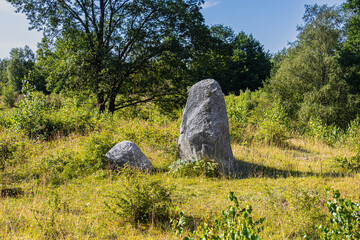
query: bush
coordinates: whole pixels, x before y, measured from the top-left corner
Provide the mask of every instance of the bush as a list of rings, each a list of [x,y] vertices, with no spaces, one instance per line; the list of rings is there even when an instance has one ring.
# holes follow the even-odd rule
[[[161,185],[161,181],[149,181],[145,174],[138,172],[130,167],[126,167],[120,171],[123,176],[125,190],[118,194],[112,196],[113,202],[104,202],[107,208],[117,215],[124,218],[133,224],[144,223],[160,224],[161,223],[168,222],[170,218],[170,211],[173,206],[169,189]]]
[[[203,222],[195,233],[196,239],[206,240],[215,239],[219,239],[246,240],[246,239],[257,240],[261,239],[259,234],[264,228],[260,225],[264,222],[265,218],[262,218],[257,221],[253,220],[252,213],[252,207],[248,206],[245,208],[240,208],[238,200],[234,193],[230,191],[229,198],[233,205],[228,207],[228,209],[222,211],[222,218],[217,219],[211,224]],[[173,227],[178,228],[182,228],[185,223],[183,213],[179,216],[181,217],[179,221],[174,221],[175,226]],[[195,238],[185,237],[182,239],[187,240],[193,239]],[[179,233],[183,232],[181,229],[177,232]]]
[[[358,204],[349,199],[341,198],[339,190],[333,190],[332,195],[333,199],[327,201],[326,205],[328,210],[329,215],[328,220],[328,224],[324,226],[320,225],[319,228],[321,239],[327,240],[344,239],[360,239],[360,208]],[[327,189],[328,193],[330,193],[330,189]]]
[[[0,170],[4,170],[7,162],[13,155],[13,154],[17,149],[17,145],[12,143],[8,140],[7,139],[1,140],[0,138]]]
[[[344,131],[340,128],[335,125],[327,125],[322,123],[320,119],[310,119],[307,124],[306,131],[306,135],[310,137],[315,139],[320,140],[329,145],[333,145],[342,140],[344,135]]]
[[[56,100],[50,102],[42,92],[30,91],[25,96],[25,100],[21,101],[19,107],[14,114],[14,125],[16,130],[24,131],[29,138],[44,140],[51,140],[57,135],[67,135],[72,132],[76,131],[82,133],[94,128],[96,115],[93,112],[78,105],[76,101],[66,100],[62,105]]]
[[[38,168],[40,176],[44,176],[41,178],[52,185],[58,185],[63,183],[68,180],[79,177],[84,173],[85,169],[84,163],[79,159],[76,153],[68,149],[61,149],[49,154],[44,156],[40,159]]]
[[[349,157],[338,157],[334,158],[335,163],[341,168],[346,171],[351,172],[358,172],[360,169],[360,154],[358,153],[359,154]]]
[[[212,177],[218,177],[220,176],[220,172],[218,166],[218,164],[212,160],[204,159],[198,160],[194,159],[186,160],[188,159],[183,160],[181,159],[176,161],[169,167],[170,169],[170,173],[175,176],[184,177],[193,177],[197,176]]]
[[[117,142],[113,137],[108,131],[104,131],[100,133],[100,134],[96,132],[90,135],[84,142],[84,147],[83,160],[87,168],[87,169],[91,169],[91,171],[96,171],[94,170],[102,169],[106,167],[108,162],[105,157],[105,155]]]
[[[287,137],[286,135],[287,131],[288,121],[284,108],[277,101],[272,106],[265,109],[263,114],[263,118],[257,120],[257,127],[255,135],[255,139],[263,143],[279,145],[283,145]]]
[[[15,103],[15,96],[13,88],[9,85],[4,85],[2,89],[2,100],[4,104],[8,107],[14,107]]]
[[[49,132],[48,121],[44,117],[48,108],[46,101],[45,94],[38,92],[33,92],[25,97],[27,98],[20,102],[19,109],[15,112],[14,119],[15,128],[18,130],[22,130],[31,138],[38,138],[42,136],[46,138]]]

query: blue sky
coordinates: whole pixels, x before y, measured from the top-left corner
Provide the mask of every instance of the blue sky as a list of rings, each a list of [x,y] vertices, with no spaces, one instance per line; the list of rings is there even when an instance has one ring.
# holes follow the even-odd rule
[[[207,25],[221,24],[232,27],[235,33],[242,31],[248,34],[253,34],[254,38],[264,45],[264,49],[274,53],[287,46],[288,42],[293,42],[296,38],[297,33],[296,26],[301,24],[305,4],[326,4],[330,5],[341,4],[346,0],[250,0],[207,0],[204,5],[202,11]],[[23,14],[14,12],[14,8],[4,0],[0,0],[0,59],[8,57],[11,48],[29,46],[35,51],[37,44],[41,39],[42,34],[36,30],[28,31],[28,22],[26,18]]]

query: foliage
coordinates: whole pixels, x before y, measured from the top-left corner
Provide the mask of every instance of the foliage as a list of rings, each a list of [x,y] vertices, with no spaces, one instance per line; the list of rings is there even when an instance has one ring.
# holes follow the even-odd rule
[[[9,61],[8,59],[0,59],[0,91],[1,89],[1,85],[2,85],[8,82],[7,70],[7,66]]]
[[[238,94],[242,90],[251,89],[249,90],[254,90],[262,86],[262,83],[270,74],[271,65],[270,60],[270,54],[264,50],[262,45],[252,35],[248,35],[243,32],[241,32],[236,36],[231,28],[220,25],[216,25],[211,27],[212,40],[211,45],[206,52],[194,56],[194,60],[192,63],[192,77],[198,80],[201,79],[211,78],[217,80],[225,94],[233,93]]]
[[[69,180],[83,176],[86,171],[87,170],[83,161],[79,157],[77,153],[66,149],[59,149],[52,153],[50,153],[42,157],[39,161],[40,165],[38,165],[36,170],[39,176],[42,176],[42,180],[46,184],[55,185],[59,185]]]
[[[344,136],[344,132],[342,129],[335,125],[329,125],[325,124],[319,119],[310,119],[307,124],[306,129],[306,135],[310,137],[310,138],[314,138],[322,141],[329,145],[333,145],[342,140]]]
[[[360,169],[360,155],[358,154],[353,156],[347,157],[338,157],[334,158],[335,163],[340,167],[346,171],[353,172],[358,172]]]
[[[101,134],[97,133],[90,134],[83,143],[84,147],[83,160],[87,168],[92,170],[93,171],[107,167],[108,161],[104,158],[105,155],[117,142],[113,137],[108,131],[103,131]]]
[[[220,240],[221,239],[244,240],[247,239],[256,240],[261,239],[259,234],[264,228],[260,225],[264,222],[265,218],[262,218],[258,220],[253,220],[252,213],[252,207],[248,205],[245,209],[240,207],[238,199],[233,192],[229,192],[229,198],[232,203],[233,201],[233,206],[229,206],[228,209],[222,211],[222,218],[215,219],[211,225],[205,222],[201,222],[200,226],[195,234],[197,239],[205,240],[216,239]],[[176,224],[181,227],[185,221],[180,218],[180,221],[176,222]],[[188,239],[189,240],[194,238],[184,237],[184,240]],[[181,217],[183,218],[183,214]]]
[[[15,113],[14,118],[15,129],[25,131],[30,138],[39,138],[43,137],[45,138],[49,138],[55,124],[51,124],[50,119],[45,118],[49,106],[47,105],[45,95],[39,92],[33,92],[28,95],[26,99],[20,102],[19,107]]]
[[[218,177],[220,176],[220,172],[218,168],[218,164],[213,160],[203,159],[198,160],[194,159],[181,159],[174,162],[173,163],[169,168],[170,168],[170,173],[175,176],[184,177],[194,177],[198,176],[209,177]]]
[[[51,101],[41,92],[34,91],[34,87],[31,86],[28,81],[26,81],[23,90],[25,98],[24,100],[20,101],[19,108],[14,111],[14,128],[19,131],[23,131],[27,134],[29,138],[50,140],[51,139],[58,135],[67,135],[71,132],[77,131],[83,133],[92,128],[93,128],[94,122],[96,118],[94,111],[90,109],[86,109],[83,105],[81,108],[76,99],[69,99],[69,98],[62,103],[56,98]]]
[[[4,170],[7,163],[13,156],[13,153],[17,150],[18,146],[11,141],[11,139],[0,139],[0,170]]]
[[[355,0],[347,0],[343,5],[344,10],[348,15],[345,23],[346,39],[342,51],[340,61],[342,66],[347,73],[346,78],[347,81],[351,87],[351,91],[356,94],[360,94],[359,82],[360,84],[360,64],[359,66],[360,58],[360,22],[360,5],[359,1]]]
[[[10,59],[8,63],[7,64],[7,75],[9,83],[11,84],[14,91],[19,92],[21,91],[22,87],[22,82],[25,76],[34,68],[35,62],[35,56],[31,49],[27,46],[23,47],[25,48],[15,48],[11,49],[10,54]]]
[[[316,4],[312,6],[306,5],[306,10],[303,19],[305,24],[297,29],[300,31],[298,39],[287,52],[286,57],[281,61],[281,65],[274,76],[269,81],[269,88],[273,95],[280,99],[280,103],[291,118],[305,123],[311,118],[319,117],[323,123],[330,125],[333,123],[344,128],[356,115],[358,100],[350,94],[349,87],[346,81],[338,61],[340,44],[342,40],[342,29],[343,19],[340,11],[337,7],[320,6]]]
[[[150,101],[160,101],[161,97],[181,95],[188,84],[183,74],[190,58],[190,52],[199,50],[208,34],[200,9],[203,0],[164,0],[152,1],[148,0],[120,1],[89,1],[81,0],[77,2],[68,1],[34,0],[21,1],[15,0],[8,0],[16,9],[27,15],[32,28],[44,31],[45,36],[38,52],[40,63],[44,68],[55,88],[67,86],[63,82],[68,82],[71,89],[82,88],[96,95],[98,106],[101,111],[107,109],[112,112],[127,106]]]
[[[240,91],[240,93],[238,97],[237,97],[232,94],[231,94],[225,98],[228,117],[236,123],[240,124],[244,124],[248,123],[248,119],[250,115],[250,110],[252,110],[255,108],[256,104],[253,98],[253,92],[252,92],[248,89],[244,91]]]
[[[15,103],[15,96],[13,88],[9,84],[5,84],[2,89],[2,94],[0,95],[4,96],[2,98],[2,102],[8,107],[14,107]]]
[[[340,193],[339,190],[332,190],[332,200],[328,200],[326,204],[329,214],[328,219],[328,223],[325,225],[320,225],[319,228],[321,239],[329,240],[334,239],[360,239],[360,209],[358,204],[353,202],[351,199],[347,199],[340,197]],[[326,190],[330,193],[330,189]]]
[[[145,174],[138,172],[130,167],[126,166],[120,171],[124,181],[125,190],[121,193],[111,196],[113,202],[105,202],[105,206],[118,216],[123,217],[133,224],[145,223],[160,224],[169,221],[170,217],[170,211],[173,206],[172,203],[171,194],[170,190],[162,185],[160,181],[149,181]]]
[[[264,108],[264,113],[263,118],[258,120],[255,136],[256,140],[269,144],[274,144],[279,146],[284,145],[288,128],[288,121],[287,116],[283,107],[276,101],[273,105],[265,109]]]

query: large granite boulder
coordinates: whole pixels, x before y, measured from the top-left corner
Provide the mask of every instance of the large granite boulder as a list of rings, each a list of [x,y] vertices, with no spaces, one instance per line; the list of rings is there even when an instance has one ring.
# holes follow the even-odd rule
[[[230,174],[233,172],[235,163],[230,143],[229,126],[225,102],[220,85],[214,79],[207,79],[199,82],[191,87],[184,111],[180,129],[180,135],[178,143],[180,158],[189,160],[193,159],[198,160],[203,159],[214,160],[218,165],[220,170],[226,174]]]
[[[126,164],[139,170],[146,172],[152,171],[152,164],[142,152],[136,144],[130,141],[123,141],[118,143],[107,152],[105,156],[109,160],[111,169],[114,169],[118,167],[122,167]]]

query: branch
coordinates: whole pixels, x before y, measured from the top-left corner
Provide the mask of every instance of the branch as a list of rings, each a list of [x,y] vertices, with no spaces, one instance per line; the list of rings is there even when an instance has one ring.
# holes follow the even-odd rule
[[[84,22],[81,18],[79,14],[75,11],[67,4],[66,4],[64,0],[58,0],[59,4],[63,6],[73,17],[79,21],[82,26],[86,29],[86,24]]]
[[[160,95],[155,95],[151,97],[144,100],[132,101],[128,101],[124,103],[126,105],[116,104],[114,105],[118,107],[115,108],[115,110],[117,110],[127,107],[135,105],[141,103],[145,103],[151,101],[156,98],[161,96],[165,96],[169,94],[158,94]]]
[[[131,51],[140,32],[150,18],[153,14],[154,12],[155,14],[155,9],[153,9],[146,17],[137,30],[137,32],[133,38],[134,39],[131,39],[125,47],[123,51],[120,55],[119,57],[119,61],[122,61],[127,54]]]

